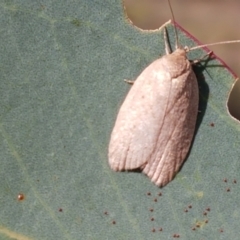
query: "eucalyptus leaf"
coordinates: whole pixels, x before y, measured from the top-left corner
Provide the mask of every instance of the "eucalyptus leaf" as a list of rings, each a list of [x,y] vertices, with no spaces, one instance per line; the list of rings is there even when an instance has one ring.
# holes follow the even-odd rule
[[[168,239],[172,239],[173,234],[179,234],[181,239],[237,239],[240,220],[239,186],[240,150],[239,123],[231,118],[227,111],[226,105],[228,94],[235,79],[234,75],[216,59],[207,59],[194,67],[200,86],[200,109],[195,138],[189,156],[179,173],[172,182],[162,189],[155,186],[144,174],[133,172],[118,173],[111,171],[108,165],[107,151],[110,134],[119,108],[131,86],[125,83],[122,79],[136,79],[144,68],[165,52],[162,32],[143,32],[129,24],[125,18],[120,0],[93,1],[29,1],[17,1],[13,0],[0,2],[0,125],[1,140],[0,145],[0,179],[0,239]],[[184,46],[195,46],[196,42],[178,28],[180,42]],[[198,59],[207,52],[203,50],[189,52],[189,59]],[[169,26],[168,31],[173,47],[175,39],[173,27]]]

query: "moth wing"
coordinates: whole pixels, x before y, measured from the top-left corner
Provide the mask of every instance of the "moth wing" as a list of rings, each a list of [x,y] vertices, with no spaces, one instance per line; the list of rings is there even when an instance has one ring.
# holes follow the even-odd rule
[[[161,132],[157,141],[154,151],[144,168],[143,171],[156,185],[163,186],[170,182],[178,171],[186,157],[190,147],[194,133],[198,109],[198,99],[199,97],[197,80],[195,75],[191,70],[189,73],[181,76],[173,80],[173,84],[171,90],[171,96],[169,97],[168,106],[166,112],[166,116],[161,127]]]
[[[136,169],[137,168],[144,168],[153,154],[165,121],[166,115],[169,108],[168,103],[171,96],[171,87],[172,89],[171,77],[169,73],[163,70],[159,64],[160,59],[158,59],[144,70],[134,83],[120,109],[112,132],[109,147],[109,164],[112,169],[116,171]]]

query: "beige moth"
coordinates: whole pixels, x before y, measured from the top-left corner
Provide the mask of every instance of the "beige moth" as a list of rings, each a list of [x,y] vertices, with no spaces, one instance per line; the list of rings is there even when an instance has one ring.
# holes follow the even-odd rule
[[[166,54],[153,62],[147,67],[143,71],[135,81],[124,101],[120,109],[113,129],[111,135],[108,152],[109,164],[114,171],[118,171],[140,169],[150,178],[152,182],[161,187],[169,183],[178,171],[186,158],[193,139],[198,111],[199,93],[197,80],[191,65],[186,55],[188,51],[202,47],[216,44],[210,44],[196,47],[189,49],[180,47],[176,40],[176,50],[171,53],[169,49],[165,26],[170,22],[163,25],[165,41]]]
[[[166,42],[166,55],[156,60],[145,69],[143,71],[135,81],[120,109],[112,132],[109,147],[109,163],[111,168],[116,171],[131,170],[139,168],[158,186],[163,186],[173,179],[185,159],[192,141],[195,127],[198,110],[198,85],[196,77],[188,60],[184,49],[178,48],[172,54],[168,50],[167,39]]]

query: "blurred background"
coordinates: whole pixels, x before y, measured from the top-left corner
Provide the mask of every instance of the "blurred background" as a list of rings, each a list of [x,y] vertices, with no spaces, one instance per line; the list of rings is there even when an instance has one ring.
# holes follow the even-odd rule
[[[175,21],[203,44],[215,42],[240,39],[240,0],[171,0]],[[128,18],[130,19],[135,26],[146,30],[159,28],[165,22],[172,18],[169,6],[167,0],[124,0],[124,4]],[[238,77],[240,76],[240,43],[209,47],[217,56],[223,60]],[[240,81],[234,85],[234,91],[231,93],[229,105],[230,111],[235,118],[240,119]]]

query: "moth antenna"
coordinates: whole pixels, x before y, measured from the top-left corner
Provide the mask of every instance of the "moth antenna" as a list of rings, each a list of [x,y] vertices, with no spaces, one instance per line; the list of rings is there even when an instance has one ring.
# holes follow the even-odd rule
[[[228,44],[236,43],[240,43],[240,40],[234,40],[230,41],[224,41],[213,43],[201,45],[190,48],[186,48],[186,51],[190,51],[205,47],[217,45]]]
[[[176,40],[175,47],[176,49],[180,48],[179,43],[178,36],[175,24],[175,20],[172,8],[170,0],[168,0],[168,2],[171,13],[174,25],[174,29]]]

